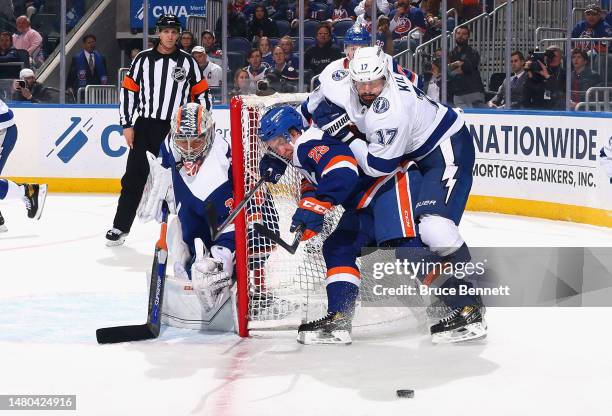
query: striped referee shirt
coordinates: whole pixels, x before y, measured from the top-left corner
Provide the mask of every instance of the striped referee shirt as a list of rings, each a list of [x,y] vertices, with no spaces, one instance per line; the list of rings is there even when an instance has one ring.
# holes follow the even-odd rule
[[[178,107],[187,103],[198,101],[208,109],[211,110],[211,100],[209,94],[207,81],[203,78],[196,62],[189,54],[177,48],[172,54],[160,54],[155,47],[141,52],[135,57],[128,73],[123,79],[120,97],[120,121],[123,128],[132,127],[136,116],[160,120],[170,120],[174,112]]]

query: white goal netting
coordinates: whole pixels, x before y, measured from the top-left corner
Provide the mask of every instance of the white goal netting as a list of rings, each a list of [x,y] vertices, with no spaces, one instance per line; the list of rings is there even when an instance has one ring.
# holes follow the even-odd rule
[[[337,207],[327,214],[323,231],[313,238],[301,244],[293,255],[253,230],[253,224],[258,222],[280,235],[283,240],[289,243],[293,242],[294,235],[288,230],[300,196],[301,174],[290,165],[278,184],[264,184],[246,206],[245,211],[246,222],[243,229],[237,224],[236,233],[245,237],[242,241],[237,236],[237,244],[245,244],[244,256],[239,255],[241,250],[237,249],[237,266],[238,278],[246,278],[249,302],[246,317],[249,329],[272,329],[293,328],[307,320],[317,319],[326,313],[326,293],[325,289],[326,269],[322,251],[323,242],[334,230],[343,212],[342,207]],[[260,178],[258,164],[266,149],[257,134],[260,117],[272,108],[281,105],[300,105],[306,98],[307,94],[276,94],[268,97],[246,96],[233,98],[231,106],[233,163],[240,161],[241,171],[234,175],[236,204],[241,201],[240,192],[236,192],[236,181],[242,182],[246,194]],[[366,308],[379,310],[368,313],[369,319],[355,317],[355,325],[368,325],[386,320],[401,320],[409,311],[405,308],[394,308],[393,312],[385,311],[381,308]],[[374,283],[365,276],[362,280],[361,300],[371,292],[367,286]]]

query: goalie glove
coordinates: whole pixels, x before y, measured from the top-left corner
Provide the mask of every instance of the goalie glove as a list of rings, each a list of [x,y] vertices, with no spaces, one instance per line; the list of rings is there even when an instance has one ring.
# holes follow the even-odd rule
[[[332,205],[331,202],[321,201],[313,197],[308,197],[300,199],[299,207],[293,216],[291,225],[290,232],[294,232],[300,227],[304,232],[301,240],[304,241],[313,237],[321,231],[323,227],[325,214],[331,209]]]
[[[211,310],[214,306],[223,289],[231,285],[231,281],[233,265],[233,253],[227,248],[220,246],[212,246],[210,256],[207,255],[204,245],[201,239],[197,238],[194,242],[196,253],[196,259],[192,266],[191,271],[192,283],[195,291],[202,305],[205,310]]]
[[[610,138],[608,144],[603,147],[600,152],[600,164],[604,169],[610,179],[611,184],[612,182],[612,138]]]
[[[145,223],[154,220],[161,224],[162,204],[164,200],[167,202],[170,213],[175,214],[176,212],[175,201],[172,180],[172,171],[161,166],[161,159],[147,151],[147,158],[150,170],[142,197],[137,210],[138,217]]]

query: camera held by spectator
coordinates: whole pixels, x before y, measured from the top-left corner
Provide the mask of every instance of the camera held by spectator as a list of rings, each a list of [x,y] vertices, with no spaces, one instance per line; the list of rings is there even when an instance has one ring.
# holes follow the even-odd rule
[[[527,62],[525,64],[525,70],[531,72],[535,74],[539,74],[542,69],[542,65],[548,68],[549,64],[547,63],[553,60],[555,56],[555,52],[552,50],[547,50],[542,52],[536,51],[530,51]]]
[[[14,91],[12,97],[13,101],[29,102],[33,103],[46,102],[50,102],[48,94],[44,85],[36,81],[35,75],[32,69],[25,68],[21,70],[19,75],[20,79],[15,81],[13,87]]]

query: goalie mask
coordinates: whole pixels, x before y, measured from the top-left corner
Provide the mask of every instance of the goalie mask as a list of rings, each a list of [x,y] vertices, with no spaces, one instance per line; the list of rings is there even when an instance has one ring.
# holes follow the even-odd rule
[[[173,116],[170,133],[172,146],[181,158],[181,166],[184,166],[189,174],[193,174],[197,173],[197,168],[209,154],[214,140],[215,126],[211,113],[202,105],[195,103],[188,103],[177,110]],[[196,166],[195,172],[189,172]]]

